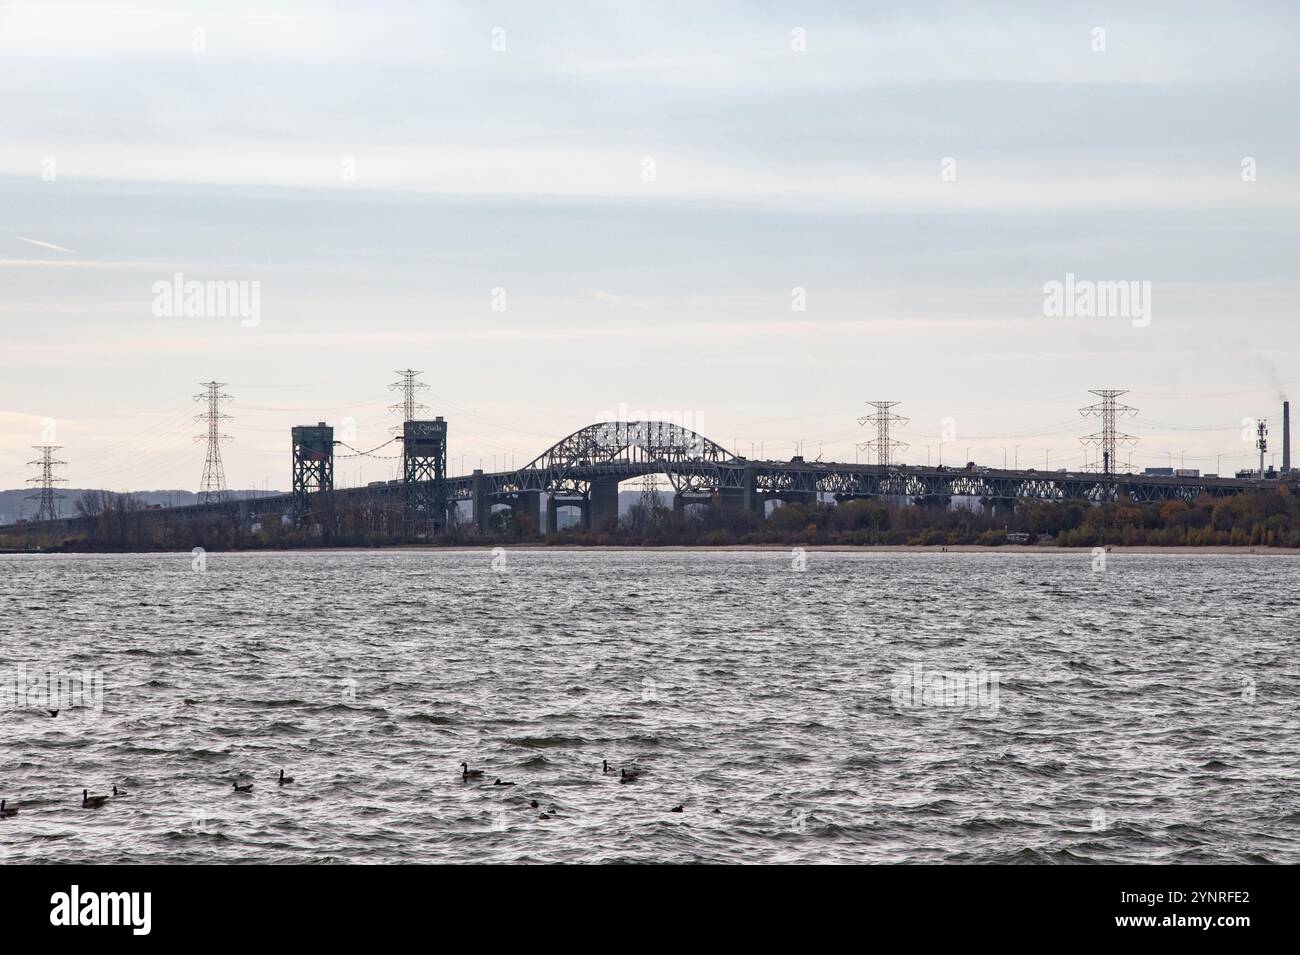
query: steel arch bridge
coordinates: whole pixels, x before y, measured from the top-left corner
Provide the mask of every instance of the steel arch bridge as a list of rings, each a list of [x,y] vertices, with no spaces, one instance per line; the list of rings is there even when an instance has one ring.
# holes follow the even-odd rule
[[[1204,495],[1216,498],[1286,486],[1300,494],[1300,479],[1256,480],[1053,471],[864,465],[802,460],[751,460],[736,456],[721,445],[681,425],[665,421],[605,421],[576,430],[518,469],[443,478],[439,492],[447,503],[472,502],[475,523],[484,531],[491,508],[500,504],[532,516],[538,527],[554,531],[559,507],[579,507],[585,526],[599,526],[618,517],[618,483],[650,475],[664,474],[673,487],[675,508],[701,503],[763,513],[767,501],[806,502],[883,497],[920,503],[944,503],[957,496],[975,497],[992,504],[1011,504],[1019,500],[1100,502],[1126,500],[1134,502],[1193,501]],[[258,499],[194,505],[150,512],[159,518],[221,515],[248,522],[270,515],[292,513],[293,495],[274,495]],[[399,480],[325,492],[341,502],[370,502],[399,512],[410,488]],[[75,525],[76,518],[44,523]]]

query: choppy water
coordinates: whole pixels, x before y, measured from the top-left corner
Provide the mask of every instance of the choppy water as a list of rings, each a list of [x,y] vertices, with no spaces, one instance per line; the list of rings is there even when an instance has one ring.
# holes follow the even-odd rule
[[[99,714],[92,679],[82,705],[49,717],[34,694],[1,711],[0,794],[21,812],[0,822],[0,862],[738,861],[799,862],[1300,862],[1300,667],[1297,663],[1300,562],[1281,556],[1112,556],[1099,574],[1087,555],[866,554],[810,553],[800,573],[788,553],[508,552],[437,552],[208,555],[205,573],[192,570],[190,555],[0,557],[0,674],[89,671],[104,678]],[[932,681],[951,671],[978,673],[965,705],[944,705]],[[131,793],[95,811],[78,807],[82,787],[104,793],[114,783]],[[460,779],[461,760],[517,784],[508,788]],[[602,774],[601,759],[642,771],[633,785]],[[239,773],[256,784],[247,796],[231,790]],[[297,779],[292,787],[274,785],[281,766]],[[927,694],[909,691],[918,665]]]

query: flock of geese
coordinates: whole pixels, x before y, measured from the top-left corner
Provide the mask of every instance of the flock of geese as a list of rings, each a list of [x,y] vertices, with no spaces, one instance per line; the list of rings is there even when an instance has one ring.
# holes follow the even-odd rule
[[[127,797],[130,793],[113,784],[111,794],[90,794],[88,789],[83,789],[80,805],[82,809],[99,809],[112,799]],[[485,772],[481,769],[471,769],[467,762],[461,762],[461,781],[484,780]],[[640,778],[640,771],[619,768],[617,778],[621,784],[635,783]],[[241,777],[233,782],[233,791],[237,793],[251,793],[254,785],[253,781],[240,782]],[[19,809],[7,807],[7,800],[0,798],[0,820],[18,815]],[[280,769],[276,784],[282,786],[295,783],[294,777],[286,776],[284,770]],[[510,787],[516,785],[513,781],[505,781],[496,776],[492,785],[496,787]],[[602,775],[609,775],[616,769],[606,760],[602,760]],[[558,814],[555,808],[551,807],[538,818],[545,820]],[[668,810],[675,813],[684,813],[684,806],[680,804]],[[531,808],[541,808],[537,800],[531,800]]]
[[[485,771],[481,769],[471,769],[466,761],[460,764],[462,782],[468,782],[474,780],[485,780]],[[630,771],[625,768],[618,768],[618,779],[621,784],[635,783],[640,778],[640,771],[635,769]],[[511,781],[503,781],[500,777],[496,777],[491,785],[495,787],[505,787],[517,785]],[[602,760],[602,775],[612,774],[616,768],[609,764],[607,760]],[[545,820],[558,814],[555,808],[551,807],[538,818]],[[684,812],[684,805],[679,804],[668,811],[678,813]],[[537,800],[532,800],[530,805],[533,809],[541,808]]]
[[[84,809],[99,809],[112,799],[124,798],[129,795],[128,791],[113,784],[111,794],[90,794],[88,789],[83,788],[80,806]],[[16,808],[8,808],[6,799],[0,799],[0,820],[16,816],[20,811]],[[252,781],[241,784],[238,780],[233,783],[234,792],[247,793],[252,791],[253,785]],[[278,785],[285,785],[294,783],[294,777],[287,777],[281,768],[277,781]]]

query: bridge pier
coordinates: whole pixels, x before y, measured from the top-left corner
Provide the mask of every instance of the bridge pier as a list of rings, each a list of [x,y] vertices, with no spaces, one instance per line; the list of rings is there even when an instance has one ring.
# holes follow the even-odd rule
[[[472,473],[473,483],[473,516],[478,535],[486,534],[490,510],[486,490],[486,483],[482,469],[474,469]]]
[[[540,532],[542,525],[541,505],[542,499],[541,491],[522,491],[509,495],[502,495],[497,502],[505,504],[511,509],[512,518],[516,516],[527,516],[531,522],[534,532]]]
[[[555,535],[558,531],[558,510],[556,502],[556,498],[554,494],[548,494],[546,502],[546,512],[545,535]]]
[[[618,488],[619,484],[617,479],[601,479],[590,482],[589,505],[587,512],[588,526],[596,530],[607,530],[617,524],[619,514],[618,505]]]

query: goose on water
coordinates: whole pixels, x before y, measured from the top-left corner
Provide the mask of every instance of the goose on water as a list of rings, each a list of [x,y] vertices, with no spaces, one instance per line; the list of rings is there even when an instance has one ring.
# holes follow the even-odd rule
[[[607,774],[613,771],[613,767],[608,764],[607,760],[602,760],[602,769],[603,773]]]
[[[251,792],[253,785],[252,781],[241,786],[237,781],[233,785],[234,792],[235,791],[244,793]]]
[[[496,786],[513,786],[516,784],[513,782],[504,782],[497,776],[493,785]]]
[[[620,783],[630,783],[634,782],[638,779],[640,774],[639,771],[635,771],[629,772],[625,769],[620,769]]]
[[[17,809],[6,809],[6,800],[0,798],[0,819],[1,819],[19,814]]]
[[[112,795],[115,797],[124,797],[128,795],[127,791],[123,789],[119,789],[116,785],[113,785],[112,790]]]
[[[483,770],[470,770],[467,763],[461,763],[462,769],[462,779],[482,778],[484,774]]]
[[[279,772],[279,777],[278,781],[279,785],[294,784],[294,777],[286,777],[282,768]]]
[[[93,796],[89,795],[87,789],[83,789],[83,800],[81,804],[83,808],[101,808],[110,796],[105,795],[97,795]]]

